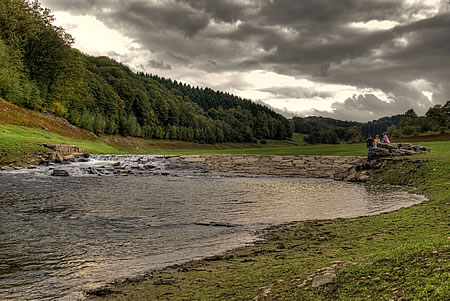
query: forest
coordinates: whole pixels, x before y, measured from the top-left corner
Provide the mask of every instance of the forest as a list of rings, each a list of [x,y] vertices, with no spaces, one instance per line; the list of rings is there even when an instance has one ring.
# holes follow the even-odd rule
[[[74,39],[60,27],[53,25],[54,17],[49,9],[43,8],[39,1],[13,0],[0,0],[0,97],[14,104],[35,110],[47,112],[67,119],[70,123],[99,135],[104,134],[117,134],[144,138],[192,141],[203,143],[238,142],[255,142],[259,139],[289,139],[292,135],[291,123],[282,116],[263,106],[227,93],[217,91],[207,88],[194,87],[154,75],[133,72],[130,68],[107,57],[95,57],[84,54],[72,47]]]
[[[363,142],[369,136],[381,135],[385,132],[392,137],[402,137],[416,135],[436,133],[446,133],[450,128],[450,100],[443,105],[436,105],[428,109],[425,116],[418,116],[414,110],[410,109],[403,114],[396,115],[389,117],[385,117],[365,123],[338,120],[330,118],[318,117],[313,116],[307,117],[292,117],[292,123],[294,132],[308,135],[305,138],[306,142],[313,144],[319,143],[330,144]]]

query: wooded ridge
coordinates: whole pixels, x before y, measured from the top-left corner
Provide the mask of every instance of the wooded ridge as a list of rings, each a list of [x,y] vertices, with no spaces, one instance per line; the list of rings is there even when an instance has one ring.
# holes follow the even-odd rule
[[[13,0],[0,0],[0,97],[12,103],[31,109],[51,112],[52,114],[63,117],[73,124],[98,134],[118,134],[130,136],[159,139],[168,139],[208,143],[231,142],[256,142],[256,139],[286,139],[292,136],[291,124],[287,119],[266,107],[224,92],[220,92],[207,88],[193,87],[153,75],[136,73],[126,66],[106,57],[95,57],[84,54],[71,47],[75,40],[61,28],[53,25],[54,17],[48,9],[42,7],[39,1]]]

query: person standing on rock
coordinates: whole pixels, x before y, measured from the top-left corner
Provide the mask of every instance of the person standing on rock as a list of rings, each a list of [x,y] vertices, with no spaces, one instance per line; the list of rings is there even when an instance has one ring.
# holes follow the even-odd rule
[[[383,138],[382,143],[391,143],[388,137],[386,132],[383,133]]]
[[[366,145],[369,153],[371,150],[371,149],[373,146],[374,141],[371,135],[366,139]]]

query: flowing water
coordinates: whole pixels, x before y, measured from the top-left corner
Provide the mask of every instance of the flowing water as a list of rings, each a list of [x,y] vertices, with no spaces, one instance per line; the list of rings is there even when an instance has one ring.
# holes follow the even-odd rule
[[[207,174],[199,168],[180,167],[163,157],[135,156],[103,156],[84,162],[63,166],[73,176],[65,177],[50,177],[53,166],[34,169],[0,173],[0,300],[74,300],[83,298],[83,291],[100,287],[115,280],[141,275],[150,270],[221,253],[227,250],[252,243],[257,239],[255,232],[271,225],[300,220],[362,216],[394,210],[422,202],[424,197],[395,187],[373,186],[327,180],[268,177],[239,177],[226,174]],[[130,172],[135,169],[133,176],[97,176],[101,174],[113,174],[118,165]]]

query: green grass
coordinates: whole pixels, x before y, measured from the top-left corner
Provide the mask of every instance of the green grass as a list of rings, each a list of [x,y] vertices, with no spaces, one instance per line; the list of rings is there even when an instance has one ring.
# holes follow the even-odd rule
[[[39,128],[20,126],[16,125],[0,124],[0,165],[12,162],[15,163],[25,163],[28,158],[39,152],[47,151],[38,145],[41,143],[55,143],[74,144],[83,147],[87,153],[101,153],[105,154],[110,153],[120,153],[119,150],[104,143],[98,140],[86,140],[88,139],[79,140],[61,136],[44,130]]]
[[[264,148],[227,149],[219,150],[184,150],[165,152],[167,154],[187,154],[191,155],[208,154],[246,154],[269,155],[316,155],[323,156],[327,155],[340,156],[363,156],[368,154],[364,144],[358,143],[360,144],[350,144],[328,145],[315,145],[299,146],[295,145],[289,146],[268,146]]]
[[[415,157],[411,160],[392,162],[373,176],[374,181],[402,185],[414,185],[430,199],[422,204],[376,216],[347,219],[299,222],[278,227],[266,235],[266,240],[253,246],[232,251],[223,255],[154,272],[143,281],[111,287],[115,293],[106,296],[106,300],[256,300],[261,300],[448,300],[450,277],[449,219],[450,213],[450,141],[424,143],[434,151]],[[311,287],[311,280],[318,270],[331,267],[338,275],[331,284],[317,288]],[[325,146],[316,146],[319,150]]]

